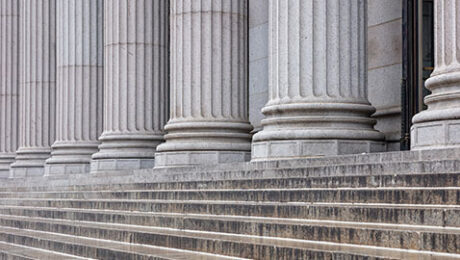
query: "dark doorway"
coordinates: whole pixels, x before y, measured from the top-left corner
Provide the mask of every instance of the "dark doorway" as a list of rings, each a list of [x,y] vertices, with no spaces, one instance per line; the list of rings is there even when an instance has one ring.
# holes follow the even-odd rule
[[[401,150],[410,150],[410,129],[412,125],[412,116],[426,108],[423,102],[424,97],[428,95],[429,91],[424,86],[425,80],[429,78],[434,66],[434,5],[433,0],[403,0],[403,26],[402,30],[403,36],[403,72],[401,86],[402,107],[401,120],[402,124],[401,129]]]

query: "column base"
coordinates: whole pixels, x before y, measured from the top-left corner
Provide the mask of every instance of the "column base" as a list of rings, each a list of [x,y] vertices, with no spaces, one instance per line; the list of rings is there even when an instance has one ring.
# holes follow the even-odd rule
[[[411,150],[441,149],[446,148],[460,148],[460,120],[439,120],[441,121],[424,122],[416,123],[412,126],[411,131]]]
[[[0,154],[0,178],[8,178],[10,173],[10,165],[14,162],[15,154]]]
[[[208,165],[217,164],[249,161],[251,156],[250,152],[234,151],[180,151],[176,152],[164,152],[156,153],[155,157],[156,159],[156,163],[155,168],[174,167],[194,166],[199,165]]]
[[[386,149],[386,144],[382,141],[354,140],[329,139],[331,140],[311,139],[309,140],[278,140],[254,142],[252,145],[252,161],[273,160],[290,159],[310,157],[335,156],[335,155],[356,154],[365,153],[384,152]]]
[[[9,178],[21,178],[36,177],[40,177],[44,176],[44,166],[19,164],[21,165],[12,164],[11,166]]]
[[[48,161],[45,167],[44,177],[53,176],[59,176],[71,174],[82,174],[89,173],[90,171],[90,164],[88,163],[69,163],[49,164]]]
[[[90,172],[93,173],[113,171],[142,169],[153,168],[155,165],[155,159],[142,159],[134,158],[132,159],[126,158],[124,159],[94,159],[91,161]]]

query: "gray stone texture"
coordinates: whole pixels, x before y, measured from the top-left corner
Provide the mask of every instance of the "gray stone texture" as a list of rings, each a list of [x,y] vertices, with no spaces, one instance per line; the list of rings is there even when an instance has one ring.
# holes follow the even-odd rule
[[[169,39],[168,35],[169,27],[169,2],[161,0],[105,0],[105,27],[104,68],[105,72],[104,89],[104,130],[100,138],[99,152],[93,155],[91,171],[126,169],[127,168],[152,167],[154,160],[156,146],[163,141],[163,128],[167,121],[168,101],[168,89],[169,57],[168,53]]]
[[[51,158],[46,161],[45,175],[69,174],[74,173],[89,173],[92,154],[96,152],[99,144],[98,138],[102,131],[103,71],[103,0],[59,0],[57,4],[57,83],[56,141],[52,146]]]
[[[45,160],[50,156],[51,146],[55,140],[56,78],[56,0],[20,0],[20,40],[21,44],[20,51],[21,58],[20,99],[19,131],[20,135],[20,141],[15,160],[11,166],[10,177],[14,178],[32,175],[44,175]]]
[[[261,121],[263,117],[261,110],[268,100],[268,81],[269,77],[268,70],[268,5],[269,1],[265,0],[250,0],[249,3],[249,119],[254,128],[253,133],[260,131],[262,128]]]
[[[460,21],[460,1],[435,1],[435,68],[431,76],[426,82],[426,87],[433,93],[426,97],[424,101],[429,108],[414,116],[411,132],[411,149],[417,150],[422,149],[432,149],[452,147],[460,147],[460,57],[460,38],[458,35],[458,28]]]
[[[270,1],[269,28],[270,49],[269,56],[269,100],[262,111],[266,117],[262,122],[263,130],[254,135],[252,149],[252,160],[259,160],[304,157],[381,151],[385,149],[383,141],[384,135],[373,128],[376,121],[369,116],[375,111],[367,99],[367,50],[366,46],[367,20],[367,2],[358,0],[344,1],[302,1],[298,0],[288,1]]]
[[[0,3],[0,178],[4,178],[9,176],[10,165],[14,160],[16,151],[18,147],[19,135],[18,136],[19,96],[19,5],[19,1],[15,0],[1,0]]]
[[[376,112],[371,116],[377,120],[375,128],[385,134],[385,140],[387,144],[387,151],[400,150],[401,126],[401,90],[400,83],[402,71],[402,0],[368,0],[368,78],[369,100],[376,109]]]
[[[189,1],[185,0],[172,0],[171,5],[171,106],[171,117],[165,128],[167,132],[165,138],[166,142],[158,146],[156,157],[156,167],[167,167],[198,164],[212,164],[226,162],[243,161],[249,159],[251,134],[252,128],[248,121],[248,45],[248,1],[244,0],[225,1],[221,0],[210,1],[204,0]]]

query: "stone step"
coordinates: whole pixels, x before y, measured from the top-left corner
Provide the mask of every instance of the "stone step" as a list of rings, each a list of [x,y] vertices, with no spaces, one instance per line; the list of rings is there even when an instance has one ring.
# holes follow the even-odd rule
[[[460,173],[452,173],[450,174],[411,174],[395,175],[397,174],[372,176],[366,175],[326,177],[277,178],[255,179],[221,180],[174,182],[142,183],[117,184],[105,185],[78,185],[62,187],[56,187],[54,190],[48,187],[47,189],[32,189],[20,188],[14,191],[6,191],[0,192],[0,197],[3,194],[25,192],[34,192],[38,193],[54,191],[55,192],[80,191],[106,191],[110,190],[114,191],[135,190],[164,190],[205,189],[269,189],[292,188],[351,188],[368,187],[366,188],[379,187],[460,187]]]
[[[345,221],[401,224],[416,225],[426,225],[446,227],[460,227],[460,206],[454,205],[412,204],[354,203],[316,203],[294,202],[260,202],[228,201],[158,200],[88,200],[56,199],[1,199],[0,205],[7,206],[47,207],[60,208],[89,209],[112,210],[165,213],[200,214],[264,217],[311,219]]]
[[[37,229],[36,225],[50,219],[59,220],[64,220],[63,223],[89,221],[144,226],[154,226],[166,228],[209,231],[213,232],[268,236],[298,239],[303,239],[307,238],[311,240],[385,247],[456,253],[460,253],[460,228],[448,228],[433,226],[398,225],[392,224],[313,220],[270,218],[239,216],[224,216],[197,214],[140,213],[117,211],[112,212],[107,210],[102,211],[41,208],[20,210],[14,208],[0,208],[0,225],[33,229]]]
[[[35,220],[30,219],[23,223],[24,227],[17,231],[33,233],[35,238],[37,233],[43,235],[40,239],[50,240],[50,235],[63,237],[67,232],[73,235],[67,237],[80,237],[102,236],[109,238],[111,243],[114,240],[144,245],[153,245],[162,247],[198,250],[235,257],[242,257],[254,259],[343,259],[372,259],[376,258],[391,259],[459,259],[460,255],[456,254],[390,248],[315,241],[267,237],[249,235],[231,234],[190,230],[181,230],[177,229],[103,223],[98,223],[75,221],[51,220],[43,220],[37,225],[30,224]],[[2,226],[0,230],[0,240],[4,237],[10,239],[9,230],[5,236],[1,230],[9,227]],[[38,228],[43,231],[24,229],[25,227],[32,228]],[[54,230],[60,234],[42,230]],[[97,240],[108,241],[104,239]],[[24,236],[23,232],[20,236]]]
[[[64,259],[69,260],[90,260],[94,258],[89,258],[81,257],[69,254],[62,253],[54,251],[45,250],[45,249],[36,248],[0,241],[0,259],[5,260],[20,260],[18,259],[37,260],[43,259],[52,260],[60,260]]]
[[[118,176],[113,176],[109,174],[107,176],[83,175],[69,176],[65,178],[42,178],[28,179],[26,183],[23,179],[4,181],[0,182],[0,191],[32,191],[68,189],[64,187],[73,187],[78,186],[82,189],[92,190],[97,187],[93,185],[120,185],[132,183],[161,183],[205,181],[236,180],[282,178],[331,178],[351,176],[366,176],[396,175],[451,174],[458,174],[460,171],[460,161],[456,160],[444,160],[442,161],[426,161],[365,164],[341,165],[333,165],[317,167],[311,167],[307,165],[291,168],[280,168],[266,169],[254,167],[249,164],[244,164],[244,168],[238,165],[227,165],[228,169],[221,169],[222,165],[210,167],[210,166],[202,168],[197,167],[174,169],[155,169],[141,170],[129,173],[124,172]]]
[[[393,187],[386,187],[382,188],[325,188],[281,189],[236,189],[226,190],[222,189],[186,190],[138,190],[116,191],[89,191],[67,192],[48,192],[0,193],[0,199],[11,198],[20,198],[67,199],[119,199],[128,200],[137,199],[160,200],[221,200],[225,201],[288,202],[332,202],[375,203],[410,204],[427,204],[460,205],[460,188],[456,187],[401,187],[397,188]]]
[[[66,234],[62,231],[57,233],[0,226],[0,240],[9,243],[19,244],[27,247],[31,247],[58,252],[67,253],[99,259],[141,259],[156,260],[158,259],[197,260],[201,259],[206,260],[217,259],[215,260],[238,259],[243,259],[212,254],[171,248],[167,248],[156,246],[137,244],[133,243],[99,239]]]

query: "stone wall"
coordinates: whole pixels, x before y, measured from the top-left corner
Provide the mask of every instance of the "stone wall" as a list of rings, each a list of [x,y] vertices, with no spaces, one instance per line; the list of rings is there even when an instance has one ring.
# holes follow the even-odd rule
[[[400,83],[402,71],[402,0],[368,0],[368,65],[369,99],[372,104],[377,110],[373,117],[377,119],[376,129],[384,133],[387,141],[387,150],[391,151],[395,150],[399,150],[399,140],[401,136],[400,130],[401,118],[401,98]]]

